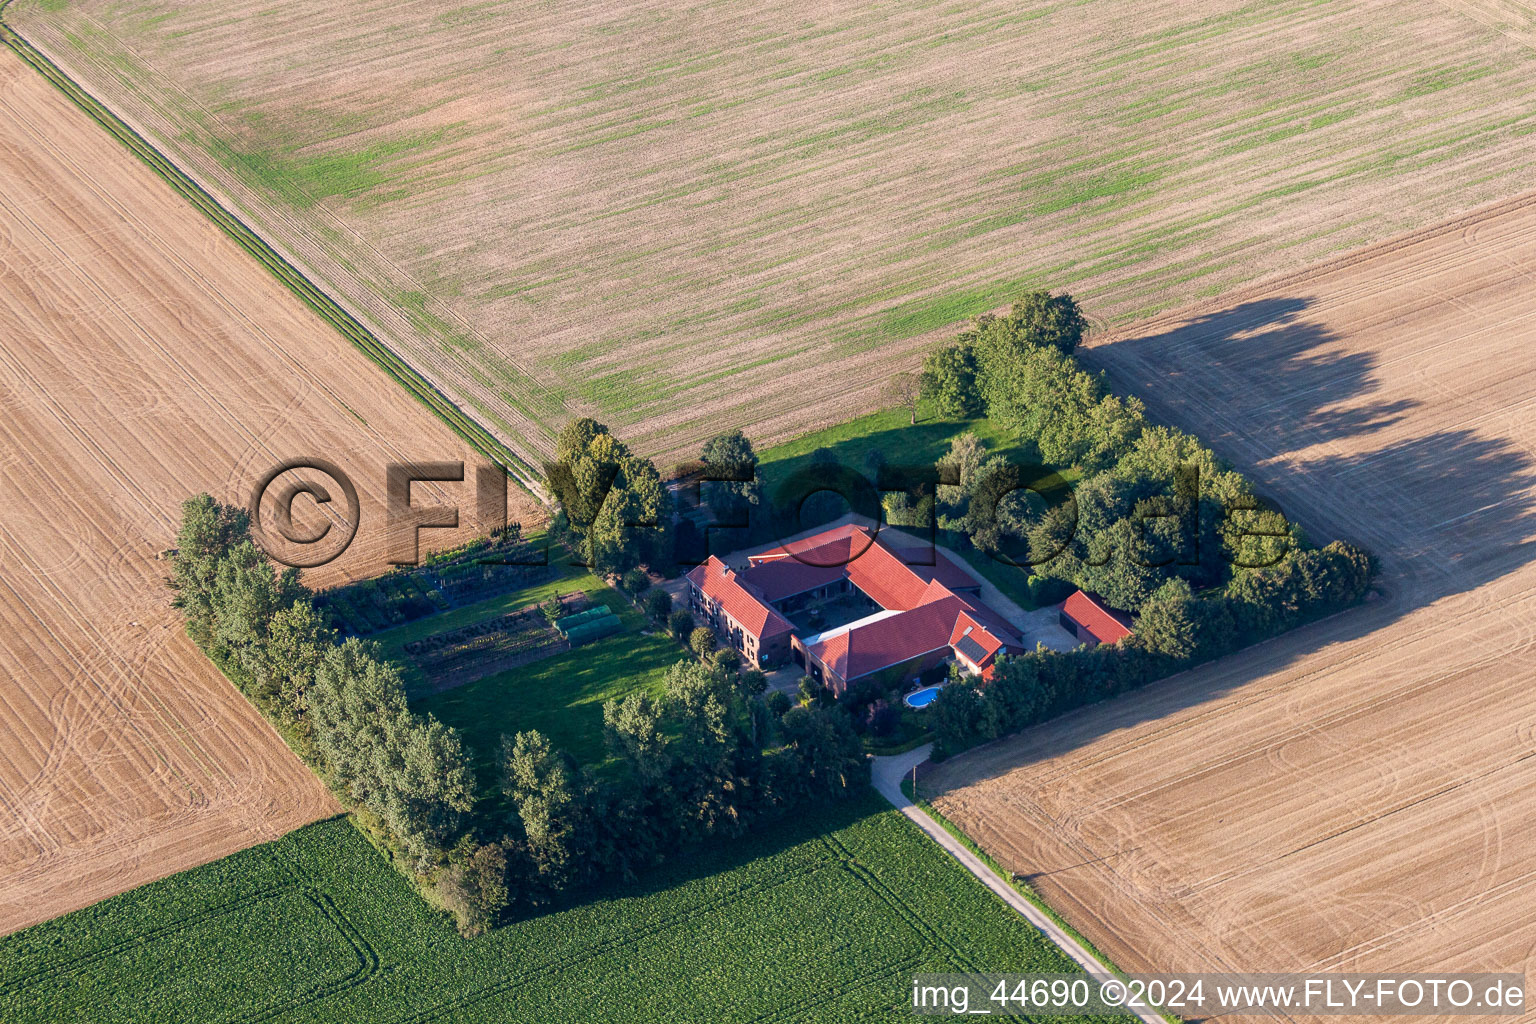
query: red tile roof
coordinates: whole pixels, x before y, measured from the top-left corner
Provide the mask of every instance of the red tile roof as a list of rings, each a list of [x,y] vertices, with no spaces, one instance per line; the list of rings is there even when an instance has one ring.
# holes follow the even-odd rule
[[[792,558],[754,564],[744,575],[768,603],[774,602],[842,579],[846,576],[845,567],[808,565]]]
[[[951,646],[968,636],[984,653],[978,668],[989,669],[1000,650],[1022,650],[1022,639],[1013,627],[975,597],[958,595],[953,588],[970,589],[981,586],[972,575],[937,549],[909,547],[898,549],[859,525],[846,524],[750,557],[750,567],[737,581],[766,601],[778,600],[845,577],[885,610],[899,612],[830,636],[808,649],[842,679],[849,681]],[[932,565],[912,564],[931,560]]]
[[[768,561],[790,558],[804,562],[832,565],[830,558],[820,554],[815,558],[808,558],[806,554],[828,546],[830,556],[841,556],[840,564],[845,564],[852,555],[858,555],[869,543],[869,535],[863,528],[854,524],[846,524],[748,557],[753,565]],[[859,547],[850,549],[849,541],[856,533],[860,538]],[[829,547],[841,542],[842,548]]]
[[[915,607],[834,636],[809,648],[810,652],[847,682],[950,646],[968,635],[988,652],[979,667],[984,667],[1002,649],[1023,650],[1019,635],[999,619],[995,632],[983,625],[983,618],[997,618],[981,612],[970,602],[939,584],[930,584],[925,599]]]
[[[1063,606],[1063,613],[1086,630],[1100,643],[1114,643],[1133,634],[1126,616],[1113,612],[1098,600],[1079,589],[1067,599]]]
[[[981,585],[972,574],[942,552],[933,547],[901,548],[888,545],[882,540],[881,544],[890,548],[897,558],[913,572],[926,582],[937,581],[954,590],[978,589]]]
[[[793,631],[792,624],[764,601],[751,585],[715,556],[710,556],[708,561],[687,573],[688,580],[719,605],[737,623],[760,641]]]
[[[947,647],[953,623],[960,608],[958,599],[952,595],[946,599],[929,603],[842,633],[808,649],[845,681],[852,681],[872,673]]]
[[[954,646],[967,637],[978,644],[984,655],[976,661],[978,665],[982,665],[999,650],[1005,646],[1004,642],[983,626],[977,619],[966,613],[962,613],[956,619],[949,640],[950,645]]]

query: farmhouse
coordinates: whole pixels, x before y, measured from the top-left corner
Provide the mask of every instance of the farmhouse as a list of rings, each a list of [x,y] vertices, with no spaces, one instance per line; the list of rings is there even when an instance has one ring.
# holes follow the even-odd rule
[[[780,665],[788,655],[793,625],[762,597],[761,591],[715,556],[710,556],[707,563],[697,567],[688,574],[692,610],[710,622],[718,635],[740,651],[745,660],[758,667]]]
[[[1113,643],[1132,635],[1130,615],[1110,609],[1098,596],[1078,590],[1068,598],[1062,607],[1059,620],[1061,627],[1076,637],[1078,641],[1091,647],[1106,643]]]
[[[854,681],[879,674],[895,683],[950,659],[972,674],[989,675],[1000,652],[1021,653],[1024,643],[1015,629],[980,600],[980,582],[942,553],[928,548],[903,550],[852,524],[830,529],[812,537],[750,556],[748,567],[738,573],[714,557],[688,574],[691,605],[754,664],[763,667],[791,661],[839,695]],[[815,628],[795,626],[790,615],[810,623],[834,608],[844,622]]]

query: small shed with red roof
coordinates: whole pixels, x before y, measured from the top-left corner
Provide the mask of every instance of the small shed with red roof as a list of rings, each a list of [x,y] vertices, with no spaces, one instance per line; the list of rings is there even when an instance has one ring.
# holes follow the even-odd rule
[[[1078,590],[1067,599],[1060,612],[1060,625],[1082,643],[1092,646],[1107,643],[1115,643],[1133,634],[1131,617],[1127,614],[1110,608],[1097,596]]]

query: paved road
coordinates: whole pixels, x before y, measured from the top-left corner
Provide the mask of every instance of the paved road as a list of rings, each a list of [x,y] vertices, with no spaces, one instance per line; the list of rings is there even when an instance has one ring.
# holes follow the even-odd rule
[[[1111,976],[1112,972],[1091,952],[1031,903],[907,797],[901,790],[901,780],[910,775],[914,767],[929,759],[932,743],[903,754],[874,758],[872,776],[876,790],[955,858],[992,891],[1023,916],[1087,972],[1094,975]],[[1163,1018],[1149,1011],[1132,1011],[1147,1024],[1167,1024]]]

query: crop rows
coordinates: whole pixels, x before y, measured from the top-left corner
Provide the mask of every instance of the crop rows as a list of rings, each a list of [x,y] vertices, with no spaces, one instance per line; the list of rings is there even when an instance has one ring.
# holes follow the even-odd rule
[[[910,972],[949,969],[1064,969],[1059,955],[1033,930],[894,814],[879,811],[871,796],[848,807],[825,809],[729,848],[707,848],[633,887],[464,941],[441,915],[426,907],[343,819],[333,820],[0,941],[0,1016],[12,1024],[88,1015],[95,1021],[128,1020],[147,1006],[205,1020],[301,1019],[314,1022],[541,1021],[765,1021],[803,1018],[900,1019]],[[188,937],[174,952],[182,961],[246,967],[253,983],[243,992],[218,983],[186,988],[168,964],[141,954],[164,940],[168,929]],[[318,929],[319,915],[297,921],[230,910],[269,896],[307,894],[334,910],[334,921]],[[294,867],[304,884],[273,878],[274,857]],[[345,962],[351,982],[314,971]],[[18,983],[41,969],[51,971],[48,985]],[[335,950],[296,950],[323,937]],[[90,985],[64,984],[88,969]],[[286,977],[265,973],[287,963]]]
[[[196,207],[297,296],[480,453],[508,470],[523,486],[538,494],[536,475],[527,464],[373,334],[246,225],[217,202],[201,186],[72,79],[67,74],[4,21],[5,12],[13,0],[0,0],[0,40],[46,78]]]
[[[220,0],[198,5],[23,1],[22,28],[148,130],[173,157],[239,200],[241,211],[375,324],[392,349],[533,458],[549,453],[552,429],[570,413],[596,414],[646,455],[682,453],[722,426],[754,426],[765,443],[860,410],[933,333],[1037,286],[1069,288],[1111,323],[1192,300],[1528,187],[1526,138],[1536,124],[1532,50],[1476,19],[1485,1],[1447,6],[1432,1],[1169,5],[1105,0],[1068,5],[902,1],[878,9],[771,2],[741,10],[688,2],[645,13],[585,2],[557,10],[516,0],[457,8],[398,4],[369,7],[366,33],[351,9]],[[499,114],[507,80],[519,82],[515,118]],[[249,59],[222,59],[237,44]]]

